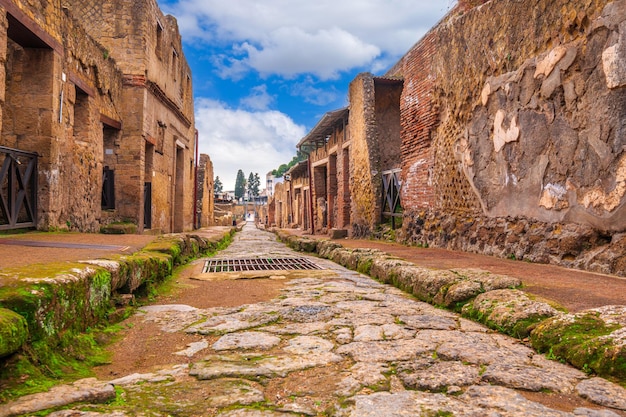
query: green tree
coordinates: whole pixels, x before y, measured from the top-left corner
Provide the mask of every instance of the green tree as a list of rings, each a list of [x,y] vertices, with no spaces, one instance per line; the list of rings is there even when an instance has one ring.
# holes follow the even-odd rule
[[[257,197],[259,194],[260,179],[258,173],[252,173],[252,171],[249,175],[247,183],[247,190],[251,196]]]
[[[223,190],[223,185],[218,175],[215,179],[214,182],[214,192],[217,193],[221,193]]]
[[[239,199],[239,198],[243,197],[246,190],[246,180],[243,172],[240,168],[237,173],[235,185],[235,198]]]
[[[303,161],[307,159],[307,155],[299,151],[297,153],[288,164],[282,164],[276,169],[272,171],[272,175],[276,176],[277,177],[282,177],[285,173],[288,170],[299,162]]]

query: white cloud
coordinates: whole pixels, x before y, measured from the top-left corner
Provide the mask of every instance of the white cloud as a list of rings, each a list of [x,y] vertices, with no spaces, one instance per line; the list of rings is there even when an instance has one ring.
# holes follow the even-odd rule
[[[245,51],[245,57],[222,59],[221,76],[240,77],[244,70],[255,70],[263,74],[280,74],[288,77],[303,73],[314,74],[324,79],[336,77],[339,72],[363,66],[376,67],[374,60],[381,55],[397,58],[408,50],[433,24],[433,20],[442,15],[454,5],[455,0],[318,0],[313,2],[308,0],[238,0],[234,1],[212,0],[161,0],[163,9],[176,16],[184,39],[232,48],[234,55]]]
[[[315,87],[315,81],[310,77],[306,77],[302,82],[295,82],[290,85],[290,94],[301,97],[307,102],[319,106],[325,106],[337,100],[338,93],[335,87],[333,86],[326,88],[321,88]]]
[[[271,95],[267,92],[267,85],[260,85],[252,88],[252,93],[248,96],[241,99],[240,102],[242,106],[254,110],[267,110],[271,104],[275,101],[275,97]]]
[[[292,27],[284,27],[273,31],[260,47],[244,42],[241,47],[247,52],[247,58],[242,59],[246,64],[263,75],[276,74],[291,78],[299,74],[308,73],[316,74],[320,79],[333,79],[338,76],[339,72],[362,66],[376,58],[380,53],[380,49],[376,46],[365,43],[350,33],[338,28],[323,29],[313,33],[306,32],[300,28]]]
[[[250,111],[230,108],[222,103],[207,99],[200,99],[195,102],[196,120],[196,127],[199,133],[199,152],[210,155],[214,168],[214,175],[219,176],[226,190],[234,189],[236,174],[239,169],[243,170],[247,178],[250,172],[256,172],[263,179],[266,173],[291,160],[296,152],[295,144],[305,135],[305,127],[294,123],[290,117],[278,111]]]

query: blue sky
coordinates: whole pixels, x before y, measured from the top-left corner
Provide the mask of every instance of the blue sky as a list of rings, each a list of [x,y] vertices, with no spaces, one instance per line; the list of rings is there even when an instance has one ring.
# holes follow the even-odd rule
[[[220,177],[226,190],[233,190],[237,171],[242,168],[247,179],[250,172],[259,173],[264,184],[265,174],[283,163],[289,162],[296,152],[295,146],[317,122],[325,112],[346,106],[348,85],[360,71],[381,75],[403,55],[440,19],[455,5],[455,0],[157,0],[163,11],[176,17],[183,40],[184,53],[192,71],[195,104],[196,122],[200,140],[200,152],[209,154],[213,162],[215,175]]]

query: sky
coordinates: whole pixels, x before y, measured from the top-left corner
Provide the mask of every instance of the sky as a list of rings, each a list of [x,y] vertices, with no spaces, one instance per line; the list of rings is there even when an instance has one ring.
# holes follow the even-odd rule
[[[237,171],[241,169],[247,179],[251,172],[259,174],[263,188],[267,173],[292,159],[297,150],[295,146],[316,124],[325,113],[348,105],[347,96],[349,83],[361,72],[382,75],[455,5],[455,0],[157,0],[163,12],[177,18],[185,56],[191,68],[194,94],[196,128],[199,133],[199,151],[209,155],[214,165],[214,175],[219,177],[225,190],[233,190]]]

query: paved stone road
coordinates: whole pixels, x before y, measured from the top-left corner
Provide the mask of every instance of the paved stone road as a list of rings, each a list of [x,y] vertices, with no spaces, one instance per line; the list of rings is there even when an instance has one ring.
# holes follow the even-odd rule
[[[157,323],[168,332],[184,332],[205,335],[205,339],[176,354],[180,357],[193,357],[191,364],[173,364],[155,373],[130,375],[113,381],[84,380],[70,386],[59,387],[55,392],[26,398],[0,409],[0,417],[45,408],[46,402],[69,409],[49,414],[53,416],[142,415],[221,416],[416,416],[625,416],[626,390],[601,378],[592,378],[573,368],[545,358],[514,339],[490,331],[457,315],[411,298],[396,288],[385,285],[323,259],[309,258],[325,269],[291,275],[281,296],[274,300],[233,308],[200,309],[179,305],[156,305],[142,308],[144,319]],[[273,235],[247,225],[229,248],[218,254],[219,258],[246,257],[302,257],[274,239]],[[105,406],[70,407],[73,401],[92,401],[114,395],[112,384],[125,390],[125,399]],[[567,411],[559,411],[529,399],[545,396],[546,391],[576,404]]]

